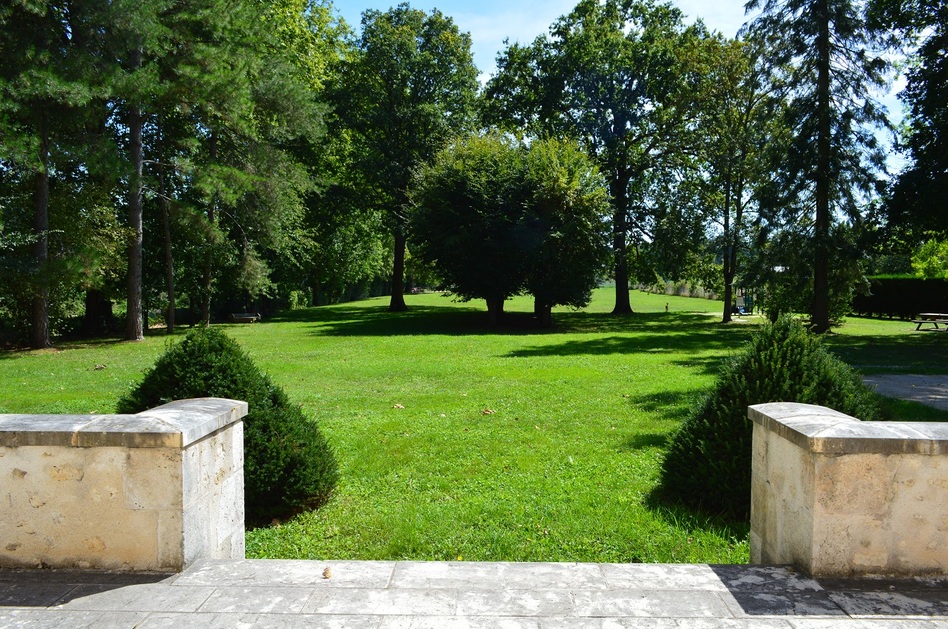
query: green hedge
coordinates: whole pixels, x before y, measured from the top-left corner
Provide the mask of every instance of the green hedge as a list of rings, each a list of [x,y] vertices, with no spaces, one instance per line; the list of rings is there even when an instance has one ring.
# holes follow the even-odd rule
[[[747,407],[755,404],[780,401],[807,403],[829,407],[863,420],[876,419],[879,413],[875,396],[852,369],[827,351],[819,339],[789,317],[783,316],[776,323],[766,325],[754,336],[745,352],[727,363],[713,389],[675,434],[665,455],[660,476],[659,494],[666,498],[694,507],[739,518],[748,518],[750,507],[752,423],[747,419]]]
[[[195,328],[179,343],[168,350],[146,374],[142,382],[119,401],[117,408],[118,413],[137,413],[174,400],[203,397],[219,397],[247,401],[250,413],[244,418],[245,507],[248,521],[252,524],[262,523],[303,508],[315,508],[327,500],[338,479],[337,464],[333,453],[314,420],[305,416],[300,406],[291,403],[285,392],[260,371],[238,344],[219,330],[212,328]]]
[[[870,294],[854,296],[851,309],[854,313],[870,316],[886,316],[907,319],[913,318],[922,312],[948,312],[948,281],[937,279],[905,278],[870,278]]]

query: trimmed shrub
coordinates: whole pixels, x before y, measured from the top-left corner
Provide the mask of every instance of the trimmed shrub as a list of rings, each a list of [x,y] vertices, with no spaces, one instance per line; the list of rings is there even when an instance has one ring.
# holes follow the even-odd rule
[[[752,424],[747,418],[747,406],[770,402],[798,402],[825,406],[863,420],[876,420],[879,411],[875,396],[850,367],[828,352],[818,338],[787,315],[755,334],[745,352],[727,363],[712,390],[673,437],[663,460],[658,493],[663,497],[700,509],[746,519],[750,510]]]
[[[303,508],[316,508],[327,500],[338,478],[337,464],[333,453],[314,420],[306,417],[299,405],[292,404],[285,392],[262,373],[236,342],[216,328],[197,328],[165,353],[146,374],[142,382],[118,402],[118,413],[137,413],[174,400],[201,397],[219,397],[247,401],[250,410],[244,420],[245,507],[248,521],[256,525]]]

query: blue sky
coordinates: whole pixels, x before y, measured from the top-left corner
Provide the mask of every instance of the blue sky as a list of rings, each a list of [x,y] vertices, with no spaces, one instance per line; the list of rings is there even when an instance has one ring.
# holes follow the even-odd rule
[[[471,34],[475,62],[482,74],[494,72],[496,55],[504,48],[503,42],[506,37],[512,42],[528,43],[547,31],[550,25],[560,16],[568,13],[578,0],[480,0],[476,1],[450,0],[410,0],[411,7],[428,11],[436,7],[453,19],[460,29]],[[710,28],[733,37],[744,21],[744,0],[678,0],[676,3],[688,17],[689,22],[700,16]],[[400,0],[334,0],[334,5],[345,20],[358,32],[362,11],[369,8],[385,11]]]

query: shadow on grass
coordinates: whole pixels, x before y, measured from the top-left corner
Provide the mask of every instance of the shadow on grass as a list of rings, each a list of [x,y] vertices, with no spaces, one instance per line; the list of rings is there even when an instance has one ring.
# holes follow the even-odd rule
[[[130,342],[119,338],[109,337],[111,338],[94,338],[70,340],[65,340],[56,342],[53,347],[45,349],[33,349],[26,347],[17,347],[0,349],[0,360],[5,360],[23,358],[29,355],[40,354],[53,354],[69,350],[97,348],[107,348]]]
[[[883,373],[948,374],[948,334],[920,332],[916,334],[894,335],[862,335],[828,334],[823,338],[827,348],[851,366],[866,374]]]
[[[273,322],[296,322],[311,323],[317,326],[315,334],[329,336],[397,336],[450,334],[455,335],[485,334],[494,331],[488,324],[486,313],[475,308],[455,305],[449,306],[414,306],[406,312],[390,312],[386,306],[346,306],[342,305],[291,311],[269,320]],[[505,332],[507,327],[500,327],[498,331]]]
[[[632,314],[625,318],[616,318],[609,315],[596,315],[599,319],[589,319],[590,315],[573,321],[571,326],[563,325],[561,331],[572,333],[613,333],[608,336],[599,336],[587,339],[572,339],[536,347],[529,347],[513,351],[507,356],[514,357],[598,355],[617,354],[695,354],[709,352],[717,354],[713,356],[696,356],[673,362],[683,366],[698,367],[709,373],[717,373],[722,357],[729,350],[739,351],[749,338],[752,330],[746,327],[721,325],[704,315],[669,313]],[[621,323],[621,328],[608,328],[606,318]]]
[[[612,334],[648,333],[654,337],[646,346],[651,349],[670,352],[680,351],[682,345],[699,346],[718,338],[724,345],[734,338],[739,344],[749,336],[749,329],[737,326],[719,326],[713,317],[702,313],[637,313],[625,316],[616,316],[604,313],[558,312],[554,314],[554,326],[539,328],[531,312],[508,312],[500,325],[490,326],[486,312],[475,306],[452,305],[446,306],[412,306],[407,312],[390,312],[386,305],[368,306],[339,305],[286,312],[268,320],[272,322],[313,323],[316,327],[315,334],[331,336],[394,336],[417,335],[479,335],[486,334],[507,335]],[[545,351],[559,355],[568,355],[575,346],[575,353],[624,353],[641,349],[624,347],[625,336],[591,340],[589,346],[568,342],[558,346],[528,350],[511,356],[541,355]],[[665,339],[667,347],[657,341]]]
[[[636,451],[651,448],[666,448],[671,437],[669,433],[639,433],[630,437],[624,444],[624,449],[631,451]]]
[[[748,520],[742,520],[724,515],[690,508],[668,499],[657,488],[650,492],[644,501],[644,506],[650,511],[670,526],[688,532],[703,532],[712,531],[717,535],[724,538],[739,541],[747,540],[750,532],[750,524]]]
[[[684,391],[665,391],[628,397],[630,404],[635,408],[643,411],[651,417],[665,421],[681,422],[686,419],[691,412],[703,398],[708,389],[701,388]]]
[[[934,422],[948,422],[948,411],[935,408],[918,402],[891,398],[879,395],[878,397],[880,408],[880,421]]]

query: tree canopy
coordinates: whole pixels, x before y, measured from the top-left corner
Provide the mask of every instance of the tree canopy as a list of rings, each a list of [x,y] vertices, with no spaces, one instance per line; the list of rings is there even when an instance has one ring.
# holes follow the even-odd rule
[[[665,160],[679,155],[691,146],[696,112],[693,103],[693,82],[700,79],[693,52],[706,32],[701,25],[686,27],[680,9],[648,0],[580,0],[575,9],[552,25],[549,36],[540,36],[531,46],[512,44],[498,57],[498,72],[486,86],[488,121],[512,131],[533,136],[560,135],[576,138],[608,178],[613,211],[612,216],[614,271],[617,287],[615,314],[631,313],[628,294],[629,276],[628,244],[651,239],[647,207],[639,196],[645,174]]]
[[[473,122],[478,73],[473,62],[470,36],[459,31],[453,20],[436,9],[428,14],[403,3],[385,12],[370,9],[363,13],[361,35],[355,40],[354,51],[342,62],[332,102],[345,116],[355,148],[352,166],[358,168],[368,185],[364,200],[383,210],[388,218],[387,224],[394,237],[391,310],[404,310],[403,285],[406,238],[408,191],[414,171],[428,161],[456,135],[469,130]]]
[[[592,289],[600,282],[607,256],[604,220],[609,205],[605,185],[594,165],[574,143],[554,139],[534,141],[527,147],[499,134],[469,136],[453,143],[420,171],[413,195],[412,233],[419,257],[432,264],[447,286],[462,300],[486,299],[492,322],[500,321],[505,300],[522,292],[534,295],[535,311],[541,325],[550,325],[553,305],[581,307],[589,302]]]

